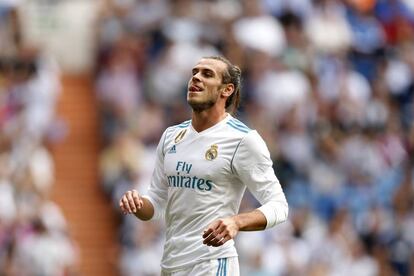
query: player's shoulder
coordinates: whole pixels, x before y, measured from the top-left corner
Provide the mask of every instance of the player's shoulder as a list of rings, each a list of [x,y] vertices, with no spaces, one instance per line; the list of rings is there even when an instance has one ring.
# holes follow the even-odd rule
[[[191,119],[189,120],[187,120],[182,122],[175,125],[170,126],[169,129],[183,129],[188,127],[188,125],[189,127],[191,123]]]
[[[260,146],[261,147],[264,142],[263,139],[258,132],[254,129],[249,127],[244,123],[240,120],[231,116],[230,116],[226,123],[227,130],[230,132],[233,137],[239,137],[240,139],[240,145],[243,145],[243,147],[251,148],[256,146]]]
[[[243,137],[247,135],[253,131],[253,129],[252,129],[246,125],[246,124],[232,116],[230,116],[226,122],[226,126],[228,131],[232,132],[233,135],[235,135]]]
[[[191,120],[187,120],[180,123],[167,127],[164,134],[166,139],[171,139],[174,135],[175,134],[179,132],[186,131],[186,129],[190,126],[191,122]]]

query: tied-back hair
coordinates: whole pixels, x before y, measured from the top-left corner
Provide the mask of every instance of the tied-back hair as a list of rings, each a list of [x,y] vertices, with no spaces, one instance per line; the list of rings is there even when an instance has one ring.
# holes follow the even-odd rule
[[[221,56],[211,56],[209,57],[205,57],[205,59],[212,59],[221,61],[227,65],[227,71],[223,72],[222,79],[222,84],[230,84],[230,83],[234,85],[234,92],[227,98],[225,106],[226,110],[234,116],[240,104],[241,97],[240,92],[241,94],[241,70],[238,66],[234,65],[227,59]]]

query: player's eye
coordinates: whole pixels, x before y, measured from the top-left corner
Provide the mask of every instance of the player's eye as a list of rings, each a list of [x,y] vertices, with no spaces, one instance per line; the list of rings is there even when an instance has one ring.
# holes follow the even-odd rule
[[[214,74],[210,71],[204,71],[203,74],[205,77],[212,77],[213,75]]]

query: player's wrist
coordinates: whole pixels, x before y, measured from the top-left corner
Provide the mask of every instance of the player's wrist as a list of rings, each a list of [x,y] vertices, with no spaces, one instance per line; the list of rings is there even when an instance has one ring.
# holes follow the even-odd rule
[[[239,216],[240,215],[236,215],[232,217],[232,219],[234,223],[235,227],[236,226],[238,232],[242,227],[242,221]]]

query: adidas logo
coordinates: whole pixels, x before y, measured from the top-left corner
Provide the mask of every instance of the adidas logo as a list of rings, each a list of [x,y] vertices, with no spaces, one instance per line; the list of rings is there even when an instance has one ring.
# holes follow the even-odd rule
[[[167,152],[170,153],[176,153],[176,147],[174,144],[173,147]]]

